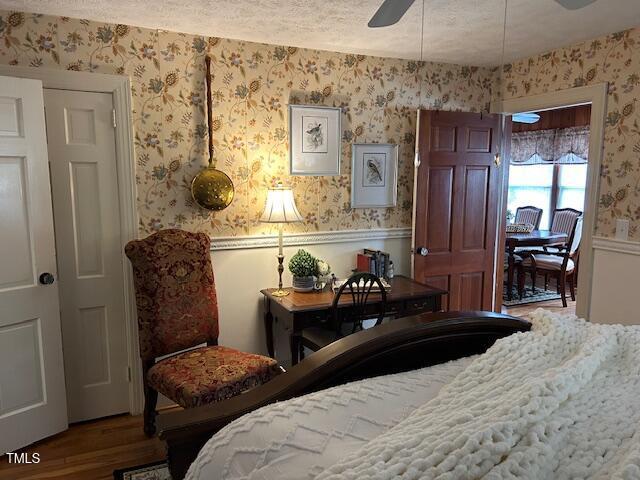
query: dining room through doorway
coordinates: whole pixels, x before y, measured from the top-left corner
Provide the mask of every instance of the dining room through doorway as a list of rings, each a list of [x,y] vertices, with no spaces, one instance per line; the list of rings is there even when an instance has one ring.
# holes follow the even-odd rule
[[[591,105],[582,105],[513,115],[511,142],[508,170],[508,189],[506,205],[507,229],[505,240],[503,311],[510,313],[556,305],[563,309],[575,309],[580,246],[587,180]]]

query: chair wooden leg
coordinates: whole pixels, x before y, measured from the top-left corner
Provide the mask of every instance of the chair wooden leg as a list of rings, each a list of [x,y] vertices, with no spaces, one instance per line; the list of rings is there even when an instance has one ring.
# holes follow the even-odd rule
[[[299,355],[299,359],[300,361],[304,359],[305,358],[304,347],[302,340],[300,343]]]
[[[145,371],[144,390],[145,403],[144,408],[144,432],[148,437],[152,437],[156,431],[155,423],[157,399],[158,393],[156,390],[147,385],[146,378],[146,373]]]
[[[525,275],[523,267],[520,264],[517,269],[517,285],[519,298],[522,299],[524,295],[525,283]]]
[[[567,307],[566,292],[566,279],[565,275],[561,274],[558,278],[558,284],[562,301],[563,307]]]
[[[537,275],[536,270],[537,269],[533,268],[531,270],[532,289],[532,294],[535,294],[536,290],[536,285]]]
[[[510,264],[507,269],[507,299],[510,300],[512,299],[513,276],[514,272],[513,266],[514,265]]]
[[[575,293],[575,274],[574,276],[573,274],[569,276],[569,285],[572,302],[576,300]]]

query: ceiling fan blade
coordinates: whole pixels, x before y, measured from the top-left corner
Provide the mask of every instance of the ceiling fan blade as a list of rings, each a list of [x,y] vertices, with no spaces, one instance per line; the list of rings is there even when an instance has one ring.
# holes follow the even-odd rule
[[[554,0],[558,3],[565,8],[569,10],[577,10],[587,6],[588,5],[595,2],[597,0]]]
[[[368,23],[368,27],[373,28],[389,26],[397,23],[416,0],[385,0],[383,3],[373,16]]]

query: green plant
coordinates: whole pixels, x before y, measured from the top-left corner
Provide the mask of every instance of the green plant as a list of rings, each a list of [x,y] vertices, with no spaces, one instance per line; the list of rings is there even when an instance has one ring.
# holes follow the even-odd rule
[[[288,266],[290,271],[294,277],[300,277],[315,276],[317,273],[317,259],[303,249],[299,249],[297,253],[293,255],[289,262]]]
[[[510,223],[514,218],[515,217],[512,211],[508,209],[507,208],[506,215],[506,221]]]

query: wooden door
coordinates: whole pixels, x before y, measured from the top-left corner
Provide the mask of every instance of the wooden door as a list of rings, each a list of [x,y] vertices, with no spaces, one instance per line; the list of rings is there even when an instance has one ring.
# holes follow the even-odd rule
[[[60,280],[59,284],[69,420],[73,423],[129,411],[128,357],[124,308],[124,276],[116,159],[115,129],[113,122],[113,99],[112,94],[49,89],[44,89],[57,250]]]
[[[419,140],[421,164],[418,168],[415,201],[414,275],[416,280],[448,290],[449,294],[443,300],[443,310],[493,310],[495,248],[496,244],[499,194],[501,186],[502,168],[497,166],[495,160],[499,139],[499,115],[459,112],[421,111]]]
[[[0,430],[0,456],[68,428],[59,310],[54,233],[45,127],[42,86],[41,81],[6,77],[0,77]]]

